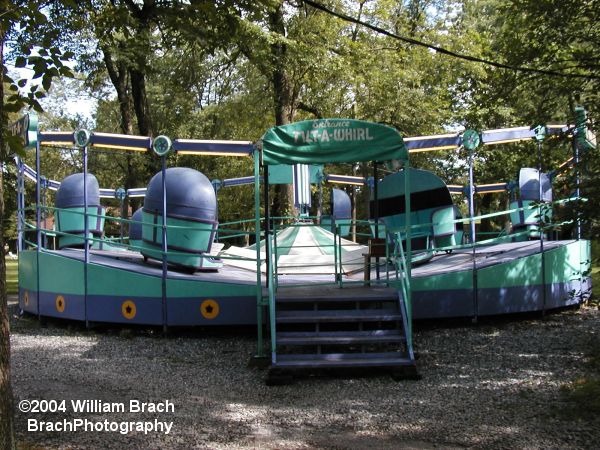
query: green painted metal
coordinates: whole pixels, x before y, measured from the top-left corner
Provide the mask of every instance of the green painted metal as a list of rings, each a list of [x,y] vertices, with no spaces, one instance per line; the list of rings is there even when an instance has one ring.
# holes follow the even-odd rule
[[[250,297],[261,291],[253,284],[242,284],[230,282],[222,282],[210,281],[202,282],[195,280],[188,280],[173,278],[167,278],[167,286],[169,298],[185,298],[195,294],[204,297]]]
[[[19,252],[18,267],[18,283],[20,288],[32,291],[36,291],[38,287],[37,270],[37,254],[35,250],[23,250]]]
[[[585,151],[594,149],[596,146],[591,135],[588,130],[587,123],[588,123],[587,114],[583,107],[575,107],[576,123],[576,134],[575,138],[577,147],[581,150]]]
[[[505,263],[483,268],[477,269],[477,287],[482,289],[499,287],[526,286],[539,285],[543,283],[541,267],[542,262],[540,253],[526,257],[521,258]]]
[[[88,295],[114,296],[115,292],[124,297],[155,297],[161,293],[161,278],[131,271],[121,270],[117,268],[94,264],[89,264],[88,269],[89,282],[88,291]]]
[[[445,273],[441,274],[430,274],[425,277],[414,277],[412,280],[412,286],[414,291],[440,291],[466,289],[472,289],[473,285],[472,270],[465,270],[465,271]]]
[[[75,207],[73,208],[60,209],[55,208],[56,219],[55,223],[58,232],[64,232],[70,234],[60,236],[60,247],[75,246],[80,246],[84,245],[85,212],[86,210],[84,207]],[[103,207],[100,212],[96,206],[87,207],[87,212],[88,230],[104,230],[105,216],[105,211]],[[91,231],[87,233],[89,239],[93,238],[93,234]],[[80,233],[72,233],[75,231],[80,231]],[[99,228],[97,226],[99,219]]]
[[[38,130],[38,117],[35,112],[31,111],[12,124],[9,128],[12,134],[21,138],[25,149],[31,149],[36,148],[37,144]]]
[[[262,136],[262,143],[263,163],[268,165],[277,164],[321,164],[343,162],[406,160],[408,156],[408,152],[401,136],[394,128],[384,125],[364,121],[348,119],[321,119],[300,122],[271,128]]]
[[[541,267],[541,254],[535,254],[495,265],[477,269],[478,289],[496,289],[504,287],[533,286],[542,284]],[[590,267],[590,242],[586,240],[580,240],[544,252],[546,276],[544,281],[547,285],[570,282],[581,278]],[[412,285],[414,291],[468,290],[473,288],[472,270],[439,274],[430,274],[426,276],[413,278]]]
[[[591,245],[589,240],[581,240],[545,252],[545,278],[547,284],[564,282],[578,280],[591,269]]]
[[[514,227],[525,225],[530,237],[534,238],[539,237],[539,223],[541,214],[540,211],[539,202],[531,200],[521,200],[523,207],[519,207],[519,201],[514,201],[510,203],[511,212],[510,213],[510,219]],[[551,206],[544,214],[546,221],[551,220],[552,214]]]
[[[263,338],[263,299],[261,275],[261,270],[260,245],[256,245],[256,272],[257,276],[256,283],[256,306],[257,328],[257,346],[256,357],[265,357]],[[253,155],[254,163],[255,209],[254,221],[255,225],[255,242],[260,243],[261,230],[260,229],[261,220],[260,209],[260,157],[259,152],[255,151]]]
[[[84,262],[54,254],[50,254],[42,251],[39,254],[39,290],[45,292],[53,292],[59,294],[67,294],[84,295],[85,291],[84,274]]]
[[[423,170],[409,168],[388,176],[381,180],[378,187],[379,199],[384,199],[396,197],[402,195],[406,192],[407,186],[410,185],[410,191],[412,195],[419,192],[423,192],[446,187],[445,183],[441,179],[431,172]],[[439,208],[425,208],[427,209],[411,210],[410,214],[403,213],[382,217],[387,229],[396,231],[403,228],[410,228],[413,238],[419,236],[431,236],[432,230],[432,214]],[[384,237],[385,233],[380,232],[380,237]],[[406,223],[408,215],[410,220],[410,223]],[[410,196],[406,196],[410,203]],[[407,179],[410,180],[407,184]]]
[[[270,324],[271,356],[272,362],[276,363],[276,350],[277,346],[276,335],[276,309],[275,288],[277,281],[274,279],[273,264],[266,264],[268,270],[266,275],[269,281],[268,287],[269,311]],[[270,240],[268,248],[273,249],[272,235],[268,235],[266,238]],[[268,254],[266,258],[270,258],[270,254]]]
[[[172,144],[171,140],[168,136],[160,135],[155,138],[152,145],[152,148],[156,155],[162,157],[168,155],[172,150]]]
[[[472,151],[476,149],[480,144],[481,140],[480,135],[476,130],[469,129],[464,132],[462,137],[463,145],[467,150]]]
[[[131,246],[133,250],[138,251],[141,249],[143,240],[130,239],[129,241],[129,245]]]
[[[288,255],[292,249],[293,244],[298,234],[299,230],[296,226],[293,226],[292,233],[287,234],[282,238],[281,236],[286,229],[280,230],[274,229],[274,234],[277,234],[276,242],[277,248],[272,251],[276,252],[277,257],[283,255]]]
[[[80,129],[75,132],[74,135],[75,144],[79,147],[81,148],[85,147],[89,144],[91,136],[91,134],[88,130],[84,129]]]
[[[535,138],[536,140],[541,142],[542,141],[546,138],[547,134],[547,130],[546,126],[543,125],[539,125],[534,128]]]
[[[349,236],[352,222],[352,219],[336,219],[335,224],[338,228],[338,232],[340,236],[345,237]],[[325,215],[321,217],[320,225],[325,229],[333,232],[332,219],[330,215]],[[367,235],[371,237],[371,234]]]
[[[215,225],[211,223],[204,223],[168,217],[166,223],[169,232],[167,258],[167,262],[193,267],[201,267],[203,257],[197,253],[208,251],[213,237],[213,229]],[[162,226],[163,220],[162,215],[156,215],[143,211],[142,216],[142,235],[143,239],[142,248],[142,253],[155,259],[162,259]],[[183,249],[191,253],[186,254]],[[174,249],[176,251],[168,251]]]
[[[453,206],[449,206],[433,211],[431,218],[432,224],[433,236],[436,247],[444,247],[456,245],[456,237],[455,214]]]
[[[413,338],[412,331],[412,246],[412,235],[411,199],[411,195],[405,195],[405,219],[406,257],[402,255],[405,266],[403,281],[405,285],[406,296],[403,300],[405,304],[407,313],[407,327],[406,331],[407,345],[412,355],[412,342]],[[406,159],[404,170],[404,193],[412,193],[411,169],[410,161]],[[402,245],[399,246],[402,250]]]
[[[293,166],[289,165],[272,165],[268,166],[269,178],[269,184],[293,184]],[[317,184],[323,177],[323,165],[311,165],[309,169],[310,179],[310,184]]]

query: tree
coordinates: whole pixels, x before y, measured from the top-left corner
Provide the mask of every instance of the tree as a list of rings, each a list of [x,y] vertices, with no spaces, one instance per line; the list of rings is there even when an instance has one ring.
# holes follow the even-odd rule
[[[1,0],[0,5],[0,60],[2,64],[2,70],[0,74],[0,161],[2,165],[9,164],[15,153],[22,153],[23,145],[16,137],[9,134],[8,127],[8,116],[21,111],[26,105],[41,111],[39,100],[50,87],[53,79],[58,76],[71,76],[71,71],[64,64],[71,54],[64,53],[57,47],[53,45],[53,37],[50,32],[38,47],[22,43],[15,46],[15,32],[26,34],[36,28],[46,26],[48,22],[46,17],[42,12],[42,3],[37,1],[21,1]],[[10,343],[8,313],[6,291],[6,271],[4,250],[0,256],[0,448],[15,449],[13,414],[13,401],[10,380]],[[32,79],[41,81],[41,86],[33,83],[26,93],[19,91],[27,85],[27,79],[13,80],[8,74],[4,51],[5,46],[11,47],[15,67],[30,67],[33,71]],[[4,187],[3,172],[0,170],[0,249],[4,249]],[[4,92],[7,85],[9,94]]]

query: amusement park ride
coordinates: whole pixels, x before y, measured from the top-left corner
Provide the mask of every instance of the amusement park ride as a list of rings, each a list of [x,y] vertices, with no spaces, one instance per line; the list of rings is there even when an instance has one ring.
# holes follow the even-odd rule
[[[412,320],[424,318],[473,317],[553,309],[581,303],[590,292],[590,242],[581,238],[579,222],[574,222],[572,237],[556,241],[551,220],[553,206],[579,198],[579,185],[573,187],[570,199],[552,200],[552,182],[555,174],[527,167],[521,170],[518,182],[475,186],[471,156],[468,187],[449,186],[433,173],[409,167],[411,152],[466,149],[472,157],[479,147],[533,139],[541,144],[546,137],[571,136],[573,155],[559,170],[578,162],[580,153],[596,148],[586,128],[585,110],[580,109],[576,125],[513,128],[488,131],[404,138],[392,127],[358,120],[334,119],[304,121],[269,129],[258,142],[155,138],[82,131],[71,132],[38,131],[36,115],[26,114],[12,130],[23,137],[26,149],[36,152],[36,167],[30,167],[16,157],[18,180],[19,303],[25,314],[82,321],[153,325],[164,327],[257,324],[257,357],[270,351],[271,382],[291,370],[323,368],[384,367],[407,376],[417,375],[412,338]],[[96,149],[153,153],[162,160],[162,168],[143,189],[101,189],[95,177],[87,171],[88,153]],[[208,156],[234,156],[254,158],[254,176],[212,181],[194,169],[167,166],[167,156],[172,153]],[[370,185],[370,218],[354,221],[350,214],[350,200],[343,190],[333,189],[330,215],[310,218],[311,186],[325,182]],[[510,217],[511,231],[482,241],[476,239],[475,194],[510,190],[516,195],[509,209],[485,217]],[[220,188],[251,183],[255,185],[255,217],[242,221],[219,225],[217,214],[217,193]],[[40,161],[49,146],[80,150],[84,170],[57,182],[40,174]],[[271,217],[268,185],[292,182],[298,218]],[[144,197],[143,207],[129,220],[108,216],[101,199]],[[323,164],[375,162],[372,180],[323,173]],[[104,234],[107,221],[129,225],[129,237],[115,239]],[[230,246],[231,238],[244,234],[241,224],[253,226],[251,247]],[[469,217],[462,217],[450,194],[465,193],[469,203]],[[367,246],[345,239],[355,224],[364,226]],[[36,199],[29,203],[24,191],[27,179],[36,183]],[[391,161],[396,171],[380,178],[377,167]],[[40,193],[46,189],[57,192],[52,206],[47,206]],[[54,228],[45,229],[42,216],[54,216]],[[269,333],[269,346],[265,346],[263,332]]]

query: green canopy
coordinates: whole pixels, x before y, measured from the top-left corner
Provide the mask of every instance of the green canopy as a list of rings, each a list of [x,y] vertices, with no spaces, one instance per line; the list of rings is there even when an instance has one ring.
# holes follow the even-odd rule
[[[394,128],[385,125],[364,121],[348,119],[321,119],[301,122],[270,128],[262,138],[263,163],[268,165],[279,164],[319,164],[343,162],[407,160],[408,152],[401,136]]]

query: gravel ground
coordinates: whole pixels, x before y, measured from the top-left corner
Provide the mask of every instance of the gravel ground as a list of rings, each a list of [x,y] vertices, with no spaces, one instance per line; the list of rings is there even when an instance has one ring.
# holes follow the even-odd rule
[[[210,448],[354,449],[439,448],[594,448],[600,441],[600,418],[572,419],[563,412],[569,408],[559,388],[585,374],[584,351],[598,334],[600,311],[590,306],[546,315],[485,320],[474,326],[467,322],[439,322],[416,324],[415,340],[421,381],[393,381],[387,374],[377,373],[359,377],[305,377],[288,386],[268,387],[264,385],[265,370],[246,366],[255,346],[253,330],[179,332],[163,339],[156,330],[88,330],[70,322],[52,322],[42,328],[31,315],[19,319],[14,298],[11,303],[13,384],[16,403],[24,399],[67,400],[66,412],[16,413],[17,436],[23,448]],[[94,421],[173,421],[171,433],[80,431],[72,432],[28,432],[28,420],[56,422],[79,418]],[[75,413],[69,402],[78,398],[127,403],[132,399],[148,402],[171,401],[175,409],[171,412]]]

